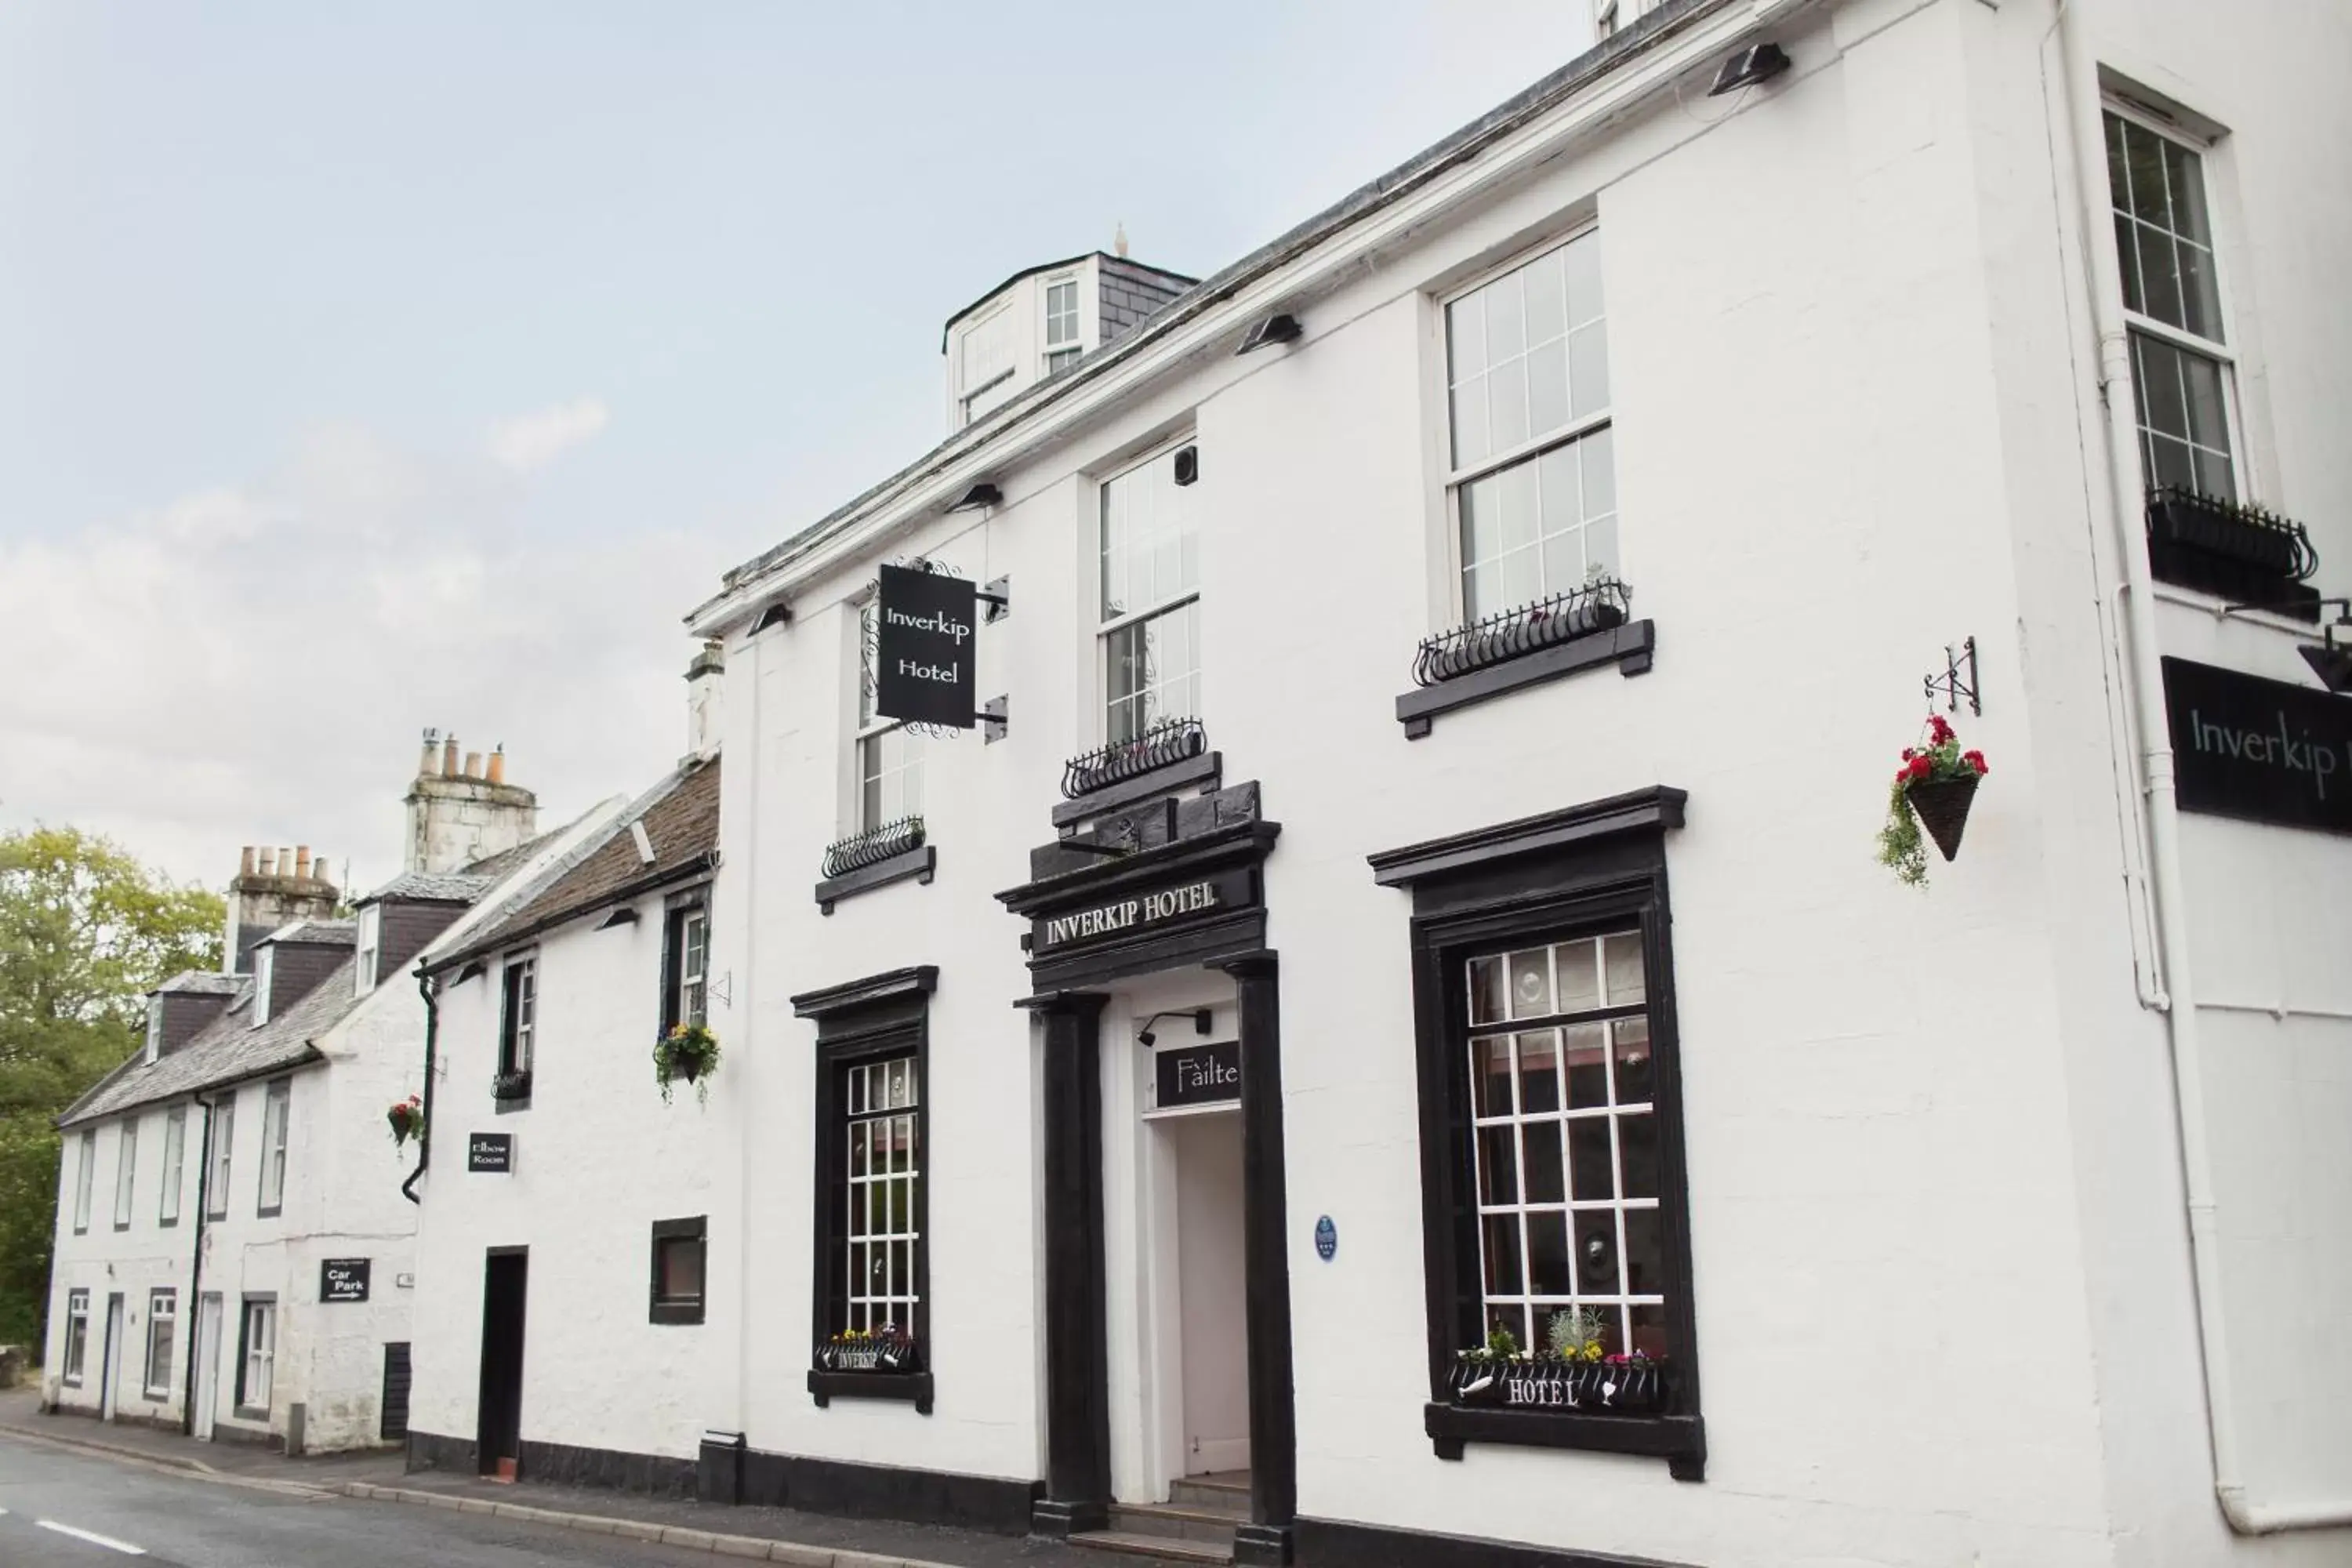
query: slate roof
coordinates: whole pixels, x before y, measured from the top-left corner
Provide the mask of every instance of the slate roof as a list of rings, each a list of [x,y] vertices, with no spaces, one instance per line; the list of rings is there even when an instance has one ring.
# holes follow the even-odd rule
[[[1077,385],[1105,375],[1249,285],[1452,167],[1475,159],[1494,142],[1555,107],[1626,61],[1731,0],[1667,0],[1494,109],[1190,289],[1119,342],[1088,353],[1066,372],[1040,381],[857,496],[722,574],[720,590],[687,616],[690,623],[731,594],[778,571],[846,526],[880,498],[912,486],[950,461],[959,447],[982,447],[1035,411],[1073,394]]]
[[[458,874],[482,878],[493,883],[516,870],[570,829],[572,823],[552,829],[509,849],[487,857],[465,866]]]
[[[476,872],[452,873],[410,872],[405,872],[362,897],[357,902],[362,906],[389,899],[410,900],[471,904],[493,885],[496,876]]]
[[[604,836],[551,880],[451,950],[435,957],[428,965],[436,973],[651,889],[682,880],[717,863],[720,763],[715,758],[690,760],[629,805],[613,821]],[[650,865],[641,858],[629,826],[642,823],[656,857]]]
[[[263,940],[269,942],[292,942],[353,947],[355,943],[355,922],[348,921],[292,921],[273,931]]]
[[[149,1065],[141,1051],[108,1076],[58,1119],[62,1129],[320,1059],[310,1042],[357,1005],[352,961],[345,960],[285,1010],[258,1027],[251,1026],[251,976],[218,976],[236,984],[238,997],[186,1045]]]
[[[173,976],[156,988],[154,994],[233,994],[242,990],[250,977],[200,970],[189,970]]]

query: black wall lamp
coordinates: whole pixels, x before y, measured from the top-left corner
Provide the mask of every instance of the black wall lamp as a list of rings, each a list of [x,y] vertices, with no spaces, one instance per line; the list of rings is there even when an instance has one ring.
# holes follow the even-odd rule
[[[2302,646],[2301,654],[2329,691],[2339,694],[2352,693],[2352,641],[2339,642],[2336,636],[2340,630],[2352,637],[2352,600],[2324,600],[2320,606],[2322,613],[2332,605],[2338,612],[2336,620],[2323,626],[2321,646]]]
[[[1000,505],[1003,500],[1001,489],[993,482],[981,481],[971,486],[963,496],[947,509],[951,513]]]
[[[1212,1033],[1213,1024],[1212,1010],[1207,1007],[1194,1010],[1183,1010],[1157,1012],[1147,1018],[1138,1036],[1139,1044],[1148,1047],[1156,1045],[1156,1037],[1150,1026],[1160,1019],[1189,1017],[1192,1020],[1196,1034],[1205,1037]]]
[[[1759,84],[1780,75],[1790,68],[1790,60],[1777,44],[1767,42],[1752,46],[1727,60],[1708,91],[1708,96],[1718,96]]]
[[[1269,316],[1250,328],[1236,351],[1236,355],[1242,355],[1267,346],[1292,342],[1303,336],[1303,327],[1295,316],[1287,313],[1277,313]]]
[[[750,635],[755,636],[775,626],[789,624],[793,617],[790,606],[786,602],[780,600],[770,605],[760,616],[751,626]]]

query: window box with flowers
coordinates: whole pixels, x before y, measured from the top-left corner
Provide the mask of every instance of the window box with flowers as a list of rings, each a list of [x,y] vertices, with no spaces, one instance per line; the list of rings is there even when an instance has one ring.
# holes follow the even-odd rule
[[[1668,1391],[1664,1361],[1637,1349],[1626,1353],[1609,1352],[1604,1346],[1611,1326],[1606,1313],[1579,1308],[1553,1315],[1544,1349],[1522,1353],[1510,1329],[1498,1324],[1484,1345],[1458,1352],[1450,1387],[1454,1405],[1467,1407],[1574,1411],[1598,1415],[1649,1415],[1665,1408]]]
[[[1980,750],[1962,750],[1953,727],[1938,714],[1929,716],[1925,744],[1905,750],[1890,788],[1887,821],[1879,833],[1879,858],[1907,886],[1925,887],[1928,871],[1922,827],[1948,863],[1956,857],[1977,788],[1990,769]]]
[[[904,1401],[914,1404],[919,1414],[929,1415],[932,1402],[932,1381],[914,1336],[895,1325],[887,1323],[870,1331],[854,1329],[828,1337],[816,1344],[807,1386],[817,1406],[825,1407],[835,1396]]]

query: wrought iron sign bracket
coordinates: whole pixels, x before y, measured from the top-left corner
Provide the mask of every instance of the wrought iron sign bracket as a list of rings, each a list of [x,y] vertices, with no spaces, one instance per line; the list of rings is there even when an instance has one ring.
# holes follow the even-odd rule
[[[983,744],[992,744],[1005,738],[1009,730],[1008,696],[999,695],[986,702],[981,710],[980,721],[983,736]]]
[[[982,588],[975,591],[975,598],[987,606],[983,614],[983,624],[992,624],[1006,617],[1010,611],[1009,574],[991,580]]]
[[[1979,689],[1979,682],[1976,638],[1971,634],[1956,650],[1952,645],[1946,645],[1947,670],[1941,675],[1931,673],[1923,679],[1923,691],[1931,710],[1940,694],[1946,700],[1948,710],[1957,712],[1961,701],[1965,699],[1973,716],[1980,717],[1982,710]]]

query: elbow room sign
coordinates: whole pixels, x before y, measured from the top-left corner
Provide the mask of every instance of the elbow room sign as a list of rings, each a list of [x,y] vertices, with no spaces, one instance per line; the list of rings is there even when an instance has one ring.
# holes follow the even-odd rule
[[[969,730],[975,725],[976,642],[975,589],[969,580],[908,568],[883,564],[879,569],[875,621],[875,711],[882,717]]]

